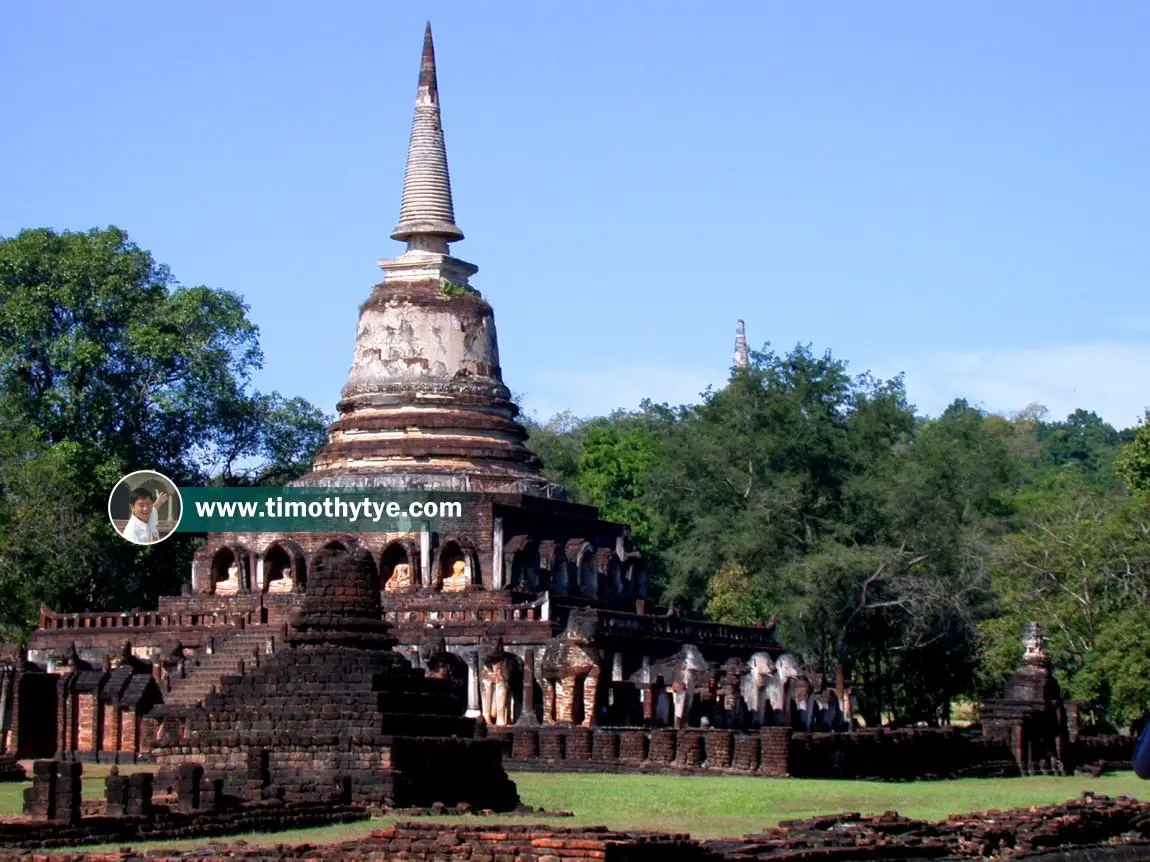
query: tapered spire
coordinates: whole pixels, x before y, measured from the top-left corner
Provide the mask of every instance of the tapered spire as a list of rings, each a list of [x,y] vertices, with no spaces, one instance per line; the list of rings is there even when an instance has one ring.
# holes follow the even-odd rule
[[[462,240],[465,236],[455,223],[445,144],[441,122],[432,31],[429,21],[425,31],[415,110],[410,139],[399,225],[392,232],[392,239],[407,241],[410,248],[447,253],[446,243]]]
[[[745,333],[744,320],[738,320],[737,324],[733,365],[737,369],[747,368],[749,365],[749,355]]]

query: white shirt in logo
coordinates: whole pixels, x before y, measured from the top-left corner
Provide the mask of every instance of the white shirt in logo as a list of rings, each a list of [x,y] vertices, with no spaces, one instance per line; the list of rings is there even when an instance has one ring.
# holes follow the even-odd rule
[[[139,519],[133,513],[124,529],[123,536],[134,543],[141,544],[149,543],[151,534],[150,523]]]

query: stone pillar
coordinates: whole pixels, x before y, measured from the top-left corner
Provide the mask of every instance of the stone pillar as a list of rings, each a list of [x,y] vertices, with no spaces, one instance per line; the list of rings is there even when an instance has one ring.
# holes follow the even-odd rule
[[[468,671],[467,694],[467,709],[465,715],[471,718],[477,718],[481,716],[480,701],[480,661],[478,648],[466,656]]]
[[[82,764],[74,761],[59,763],[57,775],[54,813],[52,819],[61,823],[75,824],[79,822],[81,814],[82,790]]]
[[[52,760],[35,761],[33,765],[33,786],[25,791],[24,811],[34,819],[47,820],[52,819],[55,808],[55,798],[56,794],[58,761]]]
[[[148,816],[152,814],[153,781],[153,774],[140,772],[129,775],[126,813],[130,816]]]
[[[105,800],[106,816],[111,817],[122,817],[126,814],[128,795],[128,780],[127,776],[120,775],[117,768],[113,767],[112,772],[105,778]]]
[[[615,652],[613,656],[611,681],[616,682],[624,681],[623,652]]]
[[[534,692],[535,684],[535,654],[533,649],[529,648],[524,651],[523,666],[523,686],[521,702],[521,713],[516,723],[523,725],[533,725],[537,723]]]
[[[117,762],[118,754],[123,750],[122,729],[122,711],[119,707],[118,701],[114,701],[105,709],[105,724],[104,729],[105,747],[110,749],[114,754],[114,762]],[[110,746],[107,742],[110,730]]]
[[[760,734],[761,747],[759,774],[777,777],[788,777],[791,773],[790,753],[792,730],[788,727],[769,727],[761,729]]]
[[[503,518],[495,517],[493,523],[492,589],[504,589],[503,536]]]
[[[431,533],[425,530],[420,532],[420,573],[422,586],[426,588],[430,588],[434,586],[434,578],[431,569]]]
[[[195,763],[185,763],[180,766],[177,790],[177,809],[180,813],[189,814],[195,812],[200,806],[200,799],[201,785],[204,771],[202,765]]]

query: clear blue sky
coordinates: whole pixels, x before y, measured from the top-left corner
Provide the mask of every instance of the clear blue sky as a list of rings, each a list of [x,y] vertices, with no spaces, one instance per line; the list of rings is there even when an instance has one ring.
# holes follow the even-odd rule
[[[495,307],[505,381],[542,418],[564,408],[588,415],[636,405],[641,397],[684,403],[727,376],[736,318],[745,318],[751,346],[808,343],[885,377],[905,370],[911,400],[932,415],[958,395],[1000,412],[1041,401],[1057,417],[1083,405],[1121,427],[1133,425],[1150,401],[1150,50],[1150,2],[916,2],[866,3],[116,3],[8,3],[0,6],[0,74],[4,93],[0,140],[0,236],[41,225],[70,230],[117,224],[187,284],[205,284],[242,293],[259,327],[267,362],[256,383],[333,409],[351,361],[357,309],[381,275],[374,262],[402,250],[388,237],[397,219],[424,20],[432,19],[457,220],[469,238],[452,249],[481,268],[473,282]]]

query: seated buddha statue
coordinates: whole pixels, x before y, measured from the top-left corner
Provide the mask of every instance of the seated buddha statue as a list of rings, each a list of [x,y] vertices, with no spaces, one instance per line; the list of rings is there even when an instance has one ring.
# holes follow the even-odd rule
[[[227,568],[228,576],[226,580],[218,582],[215,586],[215,593],[218,595],[233,595],[238,593],[241,589],[240,576],[241,568],[238,562],[234,562]]]
[[[269,582],[267,592],[270,594],[278,594],[291,593],[294,588],[294,579],[292,573],[292,569],[290,566],[283,569],[279,577],[273,579]]]
[[[442,590],[446,592],[466,591],[470,584],[470,578],[467,571],[467,565],[465,560],[460,559],[455,561],[452,566],[452,571],[451,575],[444,579],[442,585]]]
[[[391,574],[385,584],[384,591],[391,592],[404,590],[415,586],[413,575],[412,566],[407,563],[400,563],[395,565]]]

